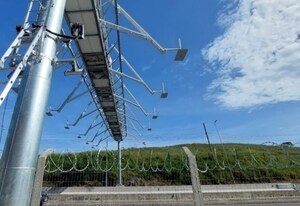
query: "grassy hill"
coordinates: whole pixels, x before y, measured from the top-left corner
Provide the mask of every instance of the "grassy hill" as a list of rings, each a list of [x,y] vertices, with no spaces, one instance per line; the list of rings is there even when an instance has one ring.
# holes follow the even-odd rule
[[[289,145],[268,146],[264,145],[236,144],[215,144],[210,147],[206,144],[189,144],[164,147],[142,148],[130,148],[122,151],[122,170],[123,181],[125,185],[173,185],[190,184],[190,176],[187,158],[182,149],[182,146],[187,146],[193,153],[196,156],[199,173],[202,184],[256,183],[265,182],[300,182],[300,148]],[[90,151],[80,153],[54,154],[47,160],[47,164],[44,183],[49,185],[58,183],[65,186],[78,185],[115,185],[117,180],[117,151]]]

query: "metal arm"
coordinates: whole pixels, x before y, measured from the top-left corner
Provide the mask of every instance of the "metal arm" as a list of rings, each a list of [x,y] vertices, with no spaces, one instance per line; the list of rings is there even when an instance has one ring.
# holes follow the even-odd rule
[[[151,35],[146,32],[130,15],[118,4],[117,6],[118,10],[136,29],[140,32],[139,34],[145,39],[149,41],[162,53],[164,53],[169,50],[177,50],[176,48],[172,48],[166,49],[168,48],[163,48],[155,39],[151,37]],[[114,1],[111,1],[114,6],[115,6]],[[137,31],[136,33],[138,33]]]
[[[124,82],[121,79],[121,83],[123,84],[122,88],[124,88],[126,90],[133,100],[134,101],[129,101],[131,100],[126,99],[122,96],[120,96],[116,94],[114,94],[115,97],[125,102],[127,102],[139,108],[140,108],[140,109],[145,115],[146,116],[150,115],[150,114],[154,115],[152,117],[153,119],[157,119],[157,116],[155,112],[153,113],[147,113],[137,100],[131,92],[126,86]]]
[[[161,92],[161,98],[167,98],[168,94],[165,89],[164,83],[162,83],[162,90],[152,90],[142,79],[138,79],[130,76],[126,74],[120,72],[120,71],[112,69],[110,69],[110,71],[120,76],[122,76],[131,80],[135,81],[144,85],[148,91],[152,94],[156,93]]]
[[[100,126],[99,128],[94,136],[92,140],[89,140],[85,143],[88,144],[89,142],[93,142],[99,135],[104,134],[108,131],[107,129],[102,131],[100,130],[102,129]]]
[[[103,122],[99,122],[101,123],[98,123],[94,125],[90,125],[90,126],[86,131],[85,133],[78,136],[78,138],[81,138],[81,135],[86,136],[89,132],[89,131],[98,126],[102,127],[104,123]]]
[[[163,47],[148,33],[122,8],[119,4],[115,6],[115,1],[111,0],[112,5],[117,7],[118,12],[122,14],[137,30],[137,31],[132,30],[117,24],[112,23],[100,18],[99,21],[101,24],[111,29],[117,30],[117,31],[132,35],[145,40],[149,41],[154,47],[158,49],[160,53],[164,54],[168,51],[177,51],[177,53],[175,59],[177,61],[182,61],[185,57],[187,53],[187,49],[182,49],[181,46],[181,42],[179,42],[179,48],[165,48]]]
[[[79,116],[73,124],[71,124],[67,123],[65,127],[66,129],[70,129],[70,126],[76,126],[80,120],[84,118],[97,111],[97,109],[95,109],[87,113],[87,111],[90,106],[93,102],[92,100],[91,100],[80,115]]]
[[[137,100],[134,96],[126,86],[124,83],[124,89],[126,90],[133,100],[133,101],[128,100],[122,97],[115,94],[116,97],[133,105],[137,107],[142,111],[145,116],[147,116],[151,114],[151,113],[146,112],[144,109]]]
[[[177,50],[176,48],[170,49],[168,49],[164,48],[157,43],[148,33],[144,33],[135,31],[122,26],[109,22],[103,19],[99,19],[100,23],[107,27],[108,28],[120,31],[121,32],[132,35],[139,38],[149,41],[159,50],[159,52],[163,54],[166,53],[167,50]]]
[[[102,127],[104,123],[102,122],[100,122],[96,124],[97,119],[98,121],[99,115],[100,114],[97,114],[93,121],[85,132],[85,133],[79,135],[78,138],[81,138],[82,135],[85,136],[89,133],[89,131],[98,126],[101,125],[100,127]]]
[[[58,109],[50,109],[45,113],[49,116],[53,116],[52,111],[61,112],[64,107],[66,106],[66,104],[71,102],[89,92],[87,91],[85,91],[75,96],[74,97],[75,92],[76,92],[83,82],[83,77],[77,84],[68,96],[64,101],[59,107]]]
[[[102,141],[103,142],[105,140],[106,140],[111,136],[108,136],[104,137],[104,133],[102,137],[95,146],[94,144],[93,147],[98,147]]]
[[[130,76],[121,72],[111,69],[111,71],[119,75],[127,78],[142,84],[148,90],[150,94],[159,93],[157,92],[162,92],[161,97],[162,98],[166,98],[167,96],[167,95],[164,89],[164,85],[162,90],[154,90],[150,88],[150,87],[142,78],[136,71],[133,67],[127,60],[123,55],[120,55],[121,59],[129,68],[136,77],[136,78]],[[119,51],[114,47],[115,52],[119,55]]]

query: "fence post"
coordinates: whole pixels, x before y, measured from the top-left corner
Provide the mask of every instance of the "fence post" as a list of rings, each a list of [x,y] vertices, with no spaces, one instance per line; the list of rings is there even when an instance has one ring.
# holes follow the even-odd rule
[[[48,149],[40,155],[38,159],[36,172],[35,175],[33,187],[32,191],[31,200],[30,206],[36,206],[40,205],[40,195],[42,187],[43,181],[44,171],[45,167],[45,163],[48,155],[52,153],[53,151],[52,149]]]
[[[192,185],[194,197],[194,205],[197,206],[204,206],[202,193],[201,188],[200,177],[199,179],[198,169],[195,156],[192,153],[187,147],[182,147],[188,158],[191,176]]]

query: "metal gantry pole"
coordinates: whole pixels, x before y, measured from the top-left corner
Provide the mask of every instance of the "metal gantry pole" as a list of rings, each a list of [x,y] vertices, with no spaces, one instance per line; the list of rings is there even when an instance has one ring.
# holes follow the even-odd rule
[[[121,160],[122,156],[121,149],[121,142],[119,139],[118,144],[118,186],[121,186],[122,184],[122,164]]]
[[[108,140],[106,140],[106,163],[105,178],[105,185],[107,188],[108,184]]]
[[[46,34],[40,47],[40,59],[32,64],[32,66],[26,68],[24,75],[22,79],[21,88],[14,110],[8,133],[0,165],[0,206],[28,206],[30,202],[38,155],[43,123],[51,85],[53,66],[53,61],[55,57],[57,36]],[[40,17],[40,24],[55,33],[60,33],[66,0],[44,0],[43,2],[49,10]]]

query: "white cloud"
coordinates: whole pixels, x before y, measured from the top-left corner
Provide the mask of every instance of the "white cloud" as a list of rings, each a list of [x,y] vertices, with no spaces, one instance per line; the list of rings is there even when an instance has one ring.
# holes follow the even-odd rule
[[[202,51],[205,58],[207,59],[211,66],[216,68],[218,77],[212,82],[208,89],[209,96],[213,98],[223,106],[230,108],[249,108],[271,103],[300,100],[300,41],[299,37],[300,31],[300,0],[240,0],[236,8],[229,12],[228,10],[220,14],[218,23],[225,28],[225,33],[217,38]]]

